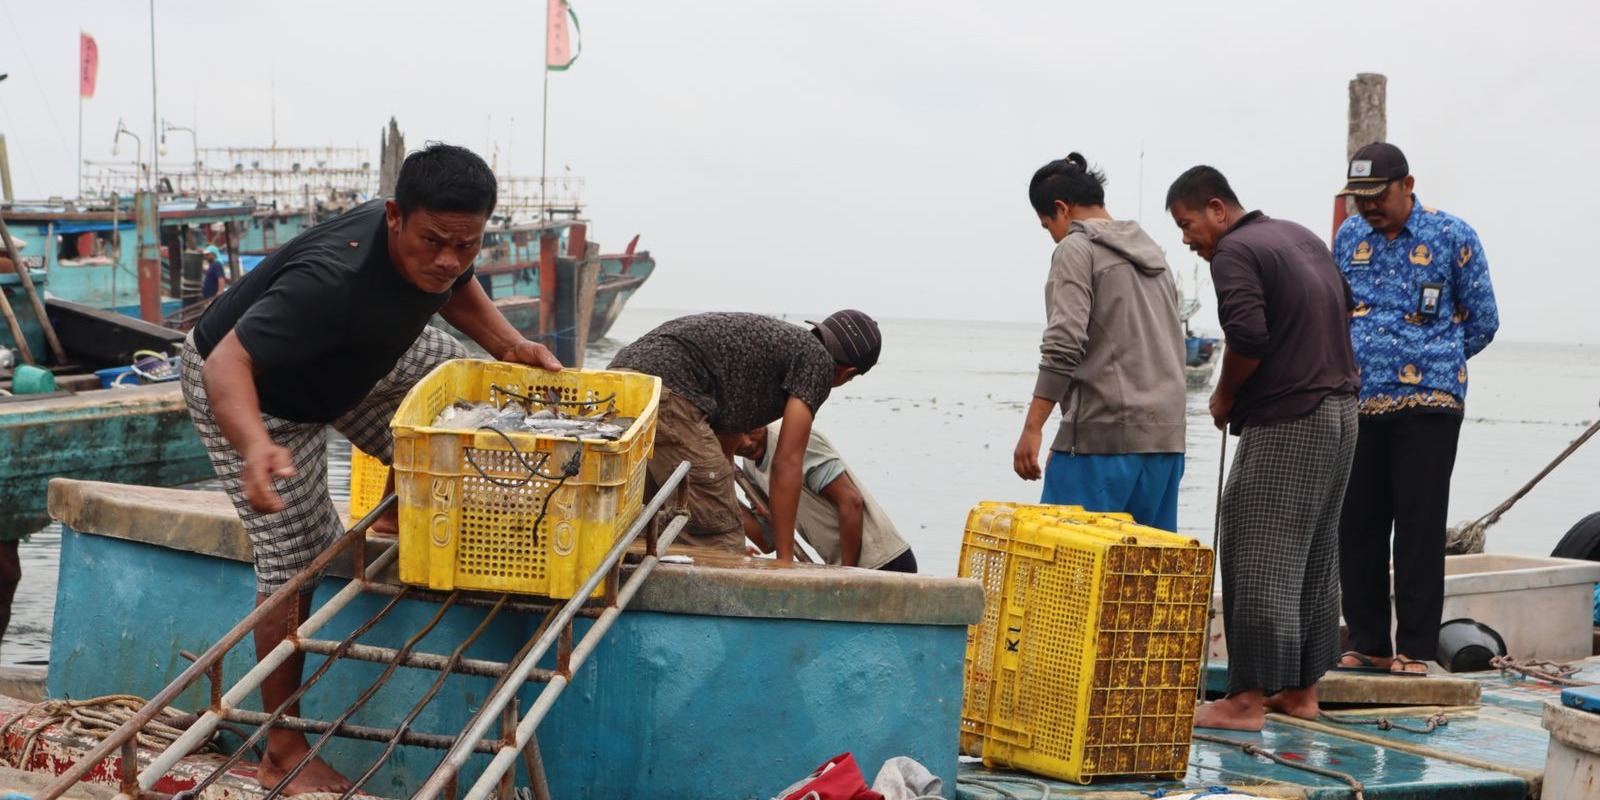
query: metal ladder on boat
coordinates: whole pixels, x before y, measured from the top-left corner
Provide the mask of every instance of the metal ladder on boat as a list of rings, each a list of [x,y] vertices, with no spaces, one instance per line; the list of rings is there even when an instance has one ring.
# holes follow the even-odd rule
[[[683,461],[571,599],[562,603],[512,595],[456,591],[439,593],[377,580],[398,556],[396,544],[365,565],[365,531],[398,501],[392,494],[344,534],[332,546],[231,629],[136,714],[35,795],[35,800],[57,800],[109,756],[121,754],[120,800],[195,798],[239,762],[272,725],[317,734],[306,757],[290,770],[280,788],[306,767],[334,736],[384,742],[388,745],[341,800],[355,796],[403,744],[445,750],[444,757],[411,799],[457,798],[459,771],[475,753],[491,754],[494,758],[465,793],[466,800],[514,800],[516,767],[521,759],[535,800],[549,798],[534,730],[660,561],[660,555],[684,528],[688,517],[680,512],[664,524],[657,514],[686,476],[690,464]],[[228,689],[222,690],[222,659],[266,617],[287,605],[292,615],[298,593],[345,551],[353,553],[355,578],[295,628],[294,632]],[[351,705],[330,721],[284,715],[340,659],[384,663],[384,671]],[[481,707],[457,736],[414,732],[410,727],[452,674],[494,677],[499,679]],[[210,706],[183,735],[139,769],[138,732],[202,676],[210,679]],[[258,726],[243,744],[192,788],[169,797],[151,790],[181,759],[206,742],[227,721]],[[392,729],[348,724],[348,719],[363,707],[401,666],[439,672],[429,689]],[[464,657],[466,652],[504,611],[544,613],[537,631],[508,663]],[[303,680],[300,689],[272,713],[244,711],[238,706],[296,651],[325,656],[325,661]],[[356,643],[406,599],[437,602],[439,609],[425,625],[398,649]],[[449,655],[416,652],[416,647],[454,605],[487,607],[485,617]],[[389,601],[341,642],[314,638],[317,632],[362,593],[387,596]],[[620,561],[632,543],[644,536],[646,553],[625,581],[620,580]],[[519,719],[515,701],[525,682],[544,682],[545,687]],[[594,622],[575,643],[573,624],[580,615]],[[536,666],[555,646],[557,667],[549,671]],[[588,600],[604,583],[604,594],[597,604]],[[272,789],[264,800],[278,798],[280,789]],[[499,724],[498,736],[490,739],[490,730]]]

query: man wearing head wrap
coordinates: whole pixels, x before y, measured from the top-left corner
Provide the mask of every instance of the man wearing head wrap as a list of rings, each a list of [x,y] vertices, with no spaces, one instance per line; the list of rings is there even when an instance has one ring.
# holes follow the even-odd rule
[[[782,419],[783,424],[773,458],[770,494],[775,552],[780,561],[792,560],[805,453],[814,416],[833,389],[868,371],[878,360],[882,342],[876,321],[858,310],[838,311],[808,330],[783,321],[750,313],[706,313],[670,320],[620,350],[609,367],[658,376],[663,383],[654,453],[648,465],[652,493],[685,459],[692,465],[684,490],[691,521],[681,537],[686,543],[745,553],[742,515],[734,488],[732,453],[740,435]]]

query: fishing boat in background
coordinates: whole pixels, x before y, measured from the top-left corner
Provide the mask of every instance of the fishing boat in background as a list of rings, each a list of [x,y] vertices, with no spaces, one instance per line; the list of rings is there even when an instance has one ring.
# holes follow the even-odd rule
[[[207,243],[220,247],[232,279],[252,269],[271,252],[310,227],[370,199],[390,194],[406,152],[403,136],[392,118],[382,135],[377,168],[361,148],[309,147],[231,147],[202,149],[190,170],[163,173],[161,258],[182,250],[184,278],[163,289],[162,322],[181,329],[190,328],[206,305],[198,296],[200,254]],[[481,284],[512,323],[529,338],[549,345],[564,363],[581,367],[587,341],[604,336],[656,266],[650,252],[637,250],[637,235],[621,253],[605,255],[591,239],[580,198],[583,181],[570,176],[537,179],[499,174],[500,201],[486,231],[476,268]],[[135,271],[124,262],[131,256],[119,252],[116,258],[127,278],[107,296],[104,274],[95,286],[77,287],[82,280],[58,282],[57,293],[72,300],[150,319],[138,311]],[[33,223],[25,229],[41,242],[52,241],[74,207],[58,204],[5,209],[6,218]],[[133,197],[142,176],[127,164],[95,164],[87,185],[104,197]],[[111,251],[120,203],[110,202],[98,221],[101,253]],[[180,233],[168,230],[176,214],[201,212],[228,214],[205,225],[192,220]],[[60,264],[45,252],[24,254],[46,271]],[[105,272],[113,280],[118,274],[107,257]],[[123,210],[122,222],[131,227],[131,210]],[[210,231],[204,238],[192,235],[195,230]]]
[[[1191,325],[1191,320],[1201,307],[1200,298],[1193,296],[1199,285],[1199,275],[1197,267],[1191,290],[1179,281],[1180,318],[1183,325],[1185,341],[1185,375],[1187,388],[1192,391],[1204,389],[1209,385],[1219,357],[1217,352],[1220,342],[1217,338],[1195,335]]]
[[[600,255],[600,270],[589,334],[591,340],[605,337],[622,312],[627,302],[652,274],[656,264],[649,251],[636,250],[639,238],[636,234],[622,254]]]
[[[177,380],[175,353],[184,334],[110,311],[40,296],[48,277],[43,270],[29,272],[32,286],[26,286],[9,258],[0,258],[0,288],[21,334],[20,343],[10,324],[0,325],[0,440],[5,457],[0,459],[0,538],[9,539],[38,530],[48,522],[45,499],[48,480],[61,476],[147,485],[172,485],[204,479],[212,474],[210,462],[189,419]],[[43,322],[36,310],[41,304],[46,309]]]
[[[214,246],[227,255],[229,265],[238,265],[241,242],[259,237],[266,219],[250,201],[203,200],[190,197],[167,198],[158,203],[152,193],[131,193],[78,203],[57,200],[37,203],[15,203],[0,208],[0,218],[23,243],[18,247],[23,266],[43,273],[53,297],[161,325],[183,328],[184,308],[200,304],[205,247]]]

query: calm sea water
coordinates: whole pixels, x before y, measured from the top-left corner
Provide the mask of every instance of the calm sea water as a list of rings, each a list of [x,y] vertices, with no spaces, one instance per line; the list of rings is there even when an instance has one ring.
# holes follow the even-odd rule
[[[871,373],[836,391],[817,420],[913,545],[924,572],[954,575],[966,511],[979,500],[1036,501],[1040,484],[1021,481],[1010,471],[1011,456],[1034,381],[1039,324],[890,320],[882,322],[886,345],[882,361]],[[1451,521],[1476,519],[1510,496],[1600,416],[1600,346],[1499,342],[1472,361],[1472,382],[1452,488]],[[1545,556],[1574,522],[1599,508],[1600,442],[1580,449],[1489,530],[1488,551]],[[48,657],[61,532],[53,524],[22,545],[24,576],[0,659],[3,664],[43,664]],[[1206,392],[1189,395],[1188,459],[1180,496],[1179,530],[1211,543],[1222,441],[1206,413]],[[588,364],[602,367],[622,344],[681,312],[629,308],[606,339],[591,346]],[[330,476],[336,496],[347,492],[348,443],[330,443]],[[819,317],[792,313],[792,321]]]

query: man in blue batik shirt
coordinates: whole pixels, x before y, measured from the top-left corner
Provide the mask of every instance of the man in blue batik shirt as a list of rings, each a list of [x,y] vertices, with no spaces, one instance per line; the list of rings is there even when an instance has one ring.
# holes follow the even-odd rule
[[[1353,196],[1360,216],[1345,220],[1336,235],[1332,253],[1352,289],[1351,337],[1361,374],[1359,439],[1342,510],[1340,533],[1342,604],[1350,640],[1339,666],[1360,669],[1385,668],[1396,674],[1427,674],[1425,661],[1435,659],[1442,606],[1447,505],[1468,381],[1466,361],[1491,343],[1498,326],[1498,315],[1485,257],[1476,232],[1461,219],[1421,204],[1413,193],[1414,181],[1403,153],[1390,143],[1374,143],[1357,150],[1349,165],[1344,195]],[[1395,634],[1391,643],[1389,575],[1391,529],[1393,540]]]

